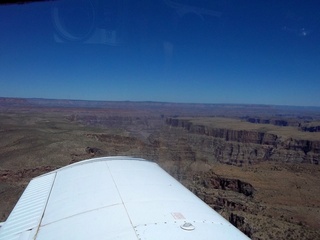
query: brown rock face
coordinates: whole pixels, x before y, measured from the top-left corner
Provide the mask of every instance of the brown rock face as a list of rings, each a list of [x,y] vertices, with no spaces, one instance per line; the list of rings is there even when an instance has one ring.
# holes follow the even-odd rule
[[[209,172],[204,174],[202,184],[205,188],[227,190],[233,191],[235,192],[244,194],[246,196],[252,196],[255,190],[254,190],[253,186],[249,183],[244,182],[238,179],[236,179],[224,178],[219,176],[212,171]]]
[[[251,237],[252,233],[252,231],[249,225],[245,222],[245,218],[236,214],[231,213],[229,217],[229,222],[239,229],[249,237]]]
[[[174,118],[167,118],[166,123],[171,126],[183,128],[189,132],[199,136],[195,136],[189,141],[193,141],[192,145],[197,145],[205,151],[210,153],[214,160],[229,164],[242,165],[242,163],[253,163],[256,161],[271,161],[299,162],[315,164],[319,164],[320,160],[320,140],[313,140],[295,139],[291,137],[287,138],[277,134],[260,131],[246,130],[238,130],[223,128],[212,127],[193,123],[189,120]]]
[[[254,203],[253,197],[255,190],[251,184],[240,180],[241,179],[228,178],[217,175],[212,169],[207,172],[202,172],[197,174],[193,176],[193,188],[191,188],[194,193],[208,204],[214,209],[224,215],[231,223],[251,238],[252,232],[250,225],[248,224],[243,216],[236,214],[237,211],[241,213],[248,212],[253,213],[258,212],[259,205],[255,203],[251,205],[247,201],[253,201]]]

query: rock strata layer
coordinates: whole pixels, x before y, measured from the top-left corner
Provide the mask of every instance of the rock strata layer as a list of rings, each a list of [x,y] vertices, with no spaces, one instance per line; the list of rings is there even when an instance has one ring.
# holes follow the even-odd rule
[[[198,124],[194,124],[191,120],[175,118],[168,118],[166,121],[167,124],[174,127],[180,127],[197,136],[189,139],[194,142],[192,144],[198,146],[207,153],[209,152],[212,159],[223,163],[239,165],[246,163],[250,164],[259,161],[272,161],[295,162],[317,164],[320,162],[320,140],[297,139],[263,131],[247,130],[237,130],[225,128],[218,128],[210,126]]]

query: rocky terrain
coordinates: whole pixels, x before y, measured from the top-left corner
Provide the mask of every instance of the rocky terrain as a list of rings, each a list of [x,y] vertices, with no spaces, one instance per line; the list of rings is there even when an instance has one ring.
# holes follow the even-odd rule
[[[237,119],[215,118],[194,118],[190,119],[182,118],[169,118],[165,121],[171,126],[176,127],[181,127],[187,130],[188,132],[202,136],[197,139],[193,144],[201,147],[217,161],[234,164],[252,163],[264,161],[299,162],[304,163],[319,164],[320,160],[320,133],[316,132],[308,133],[302,131],[298,128],[285,126],[281,127],[270,126],[270,124],[254,124],[241,121]],[[213,140],[215,147],[206,148]]]
[[[126,155],[145,158],[156,162],[178,180],[252,239],[320,239],[320,200],[319,131],[305,131],[302,127],[316,127],[319,121],[319,110],[268,106],[179,104],[163,103],[105,102],[87,102],[82,101],[22,99],[0,99],[0,221],[4,221],[31,178],[71,163],[97,156]],[[257,119],[272,119],[267,123],[248,120],[252,118]],[[280,119],[291,124],[278,123],[275,119]]]

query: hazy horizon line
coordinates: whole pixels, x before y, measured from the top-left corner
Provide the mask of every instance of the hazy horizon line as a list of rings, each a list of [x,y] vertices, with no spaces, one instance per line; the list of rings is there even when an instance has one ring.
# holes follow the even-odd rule
[[[251,106],[270,107],[288,107],[309,108],[319,108],[320,110],[320,106],[304,105],[292,105],[280,104],[252,103],[227,103],[223,102],[219,103],[217,102],[213,103],[199,102],[181,102],[167,101],[145,100],[99,100],[87,99],[59,98],[55,98],[33,97],[6,97],[0,96],[0,99],[14,99],[37,100],[58,101],[72,101],[77,102],[75,101],[84,102],[116,102],[120,103],[121,102],[126,103],[124,102],[139,103],[149,103],[170,104],[174,104],[181,105],[185,104],[198,105],[219,105],[240,106]]]

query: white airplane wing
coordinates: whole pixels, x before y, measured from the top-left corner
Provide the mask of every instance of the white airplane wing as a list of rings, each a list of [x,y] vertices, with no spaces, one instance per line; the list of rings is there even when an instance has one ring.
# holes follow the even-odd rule
[[[128,239],[137,240],[148,239],[153,240],[162,239],[249,239],[245,235],[183,186],[163,170],[155,163],[136,158],[124,157],[105,157],[82,161],[34,178],[29,184],[11,213],[0,229],[0,240],[11,240],[41,239],[45,240],[80,239]]]

